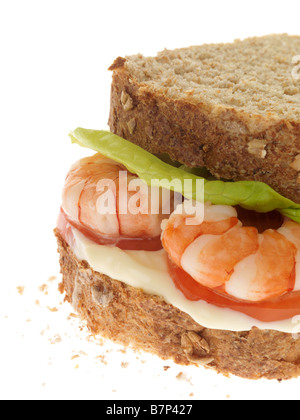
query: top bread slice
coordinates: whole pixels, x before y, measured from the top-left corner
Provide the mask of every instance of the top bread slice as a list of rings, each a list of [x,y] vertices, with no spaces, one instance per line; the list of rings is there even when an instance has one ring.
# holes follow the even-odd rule
[[[297,64],[300,60],[300,36],[271,35],[259,38],[251,38],[229,44],[212,44],[174,50],[164,50],[155,57],[146,57],[139,55],[116,59],[111,68],[113,75],[109,124],[111,131],[153,153],[168,153],[171,158],[191,167],[206,166],[215,177],[231,180],[255,180],[265,182],[286,197],[300,204],[300,77]]]

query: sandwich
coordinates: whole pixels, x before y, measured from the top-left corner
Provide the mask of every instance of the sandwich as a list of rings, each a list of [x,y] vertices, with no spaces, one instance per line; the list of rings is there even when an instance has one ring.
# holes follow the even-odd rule
[[[77,128],[69,134],[72,142],[91,150],[91,155],[74,164],[67,174],[62,196],[62,204],[55,233],[58,241],[62,278],[60,289],[93,333],[183,365],[204,366],[223,374],[252,379],[288,379],[300,376],[300,86],[295,65],[300,49],[300,36],[272,35],[225,44],[215,44],[163,51],[155,57],[133,56],[116,59],[110,69],[113,73],[108,131]]]

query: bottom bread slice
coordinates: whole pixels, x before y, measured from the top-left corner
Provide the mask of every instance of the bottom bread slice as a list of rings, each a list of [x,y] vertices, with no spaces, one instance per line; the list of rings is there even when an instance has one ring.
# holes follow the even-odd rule
[[[95,271],[84,261],[79,261],[56,229],[62,277],[60,288],[61,293],[65,293],[65,300],[71,303],[81,318],[85,320],[92,333],[110,339],[123,345],[128,346],[157,355],[164,360],[173,360],[176,364],[187,365],[203,365],[225,375],[232,374],[241,377],[251,379],[265,378],[269,379],[286,380],[300,375],[300,340],[297,336],[271,330],[262,330],[255,328],[246,332],[236,332],[207,329],[198,324],[187,314],[167,303],[160,297],[144,293],[141,289],[134,288]]]

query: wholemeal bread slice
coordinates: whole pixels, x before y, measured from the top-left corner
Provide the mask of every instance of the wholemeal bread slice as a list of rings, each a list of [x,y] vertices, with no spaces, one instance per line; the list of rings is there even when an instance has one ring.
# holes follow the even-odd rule
[[[269,379],[286,380],[300,375],[300,339],[291,334],[255,328],[246,332],[236,332],[207,329],[198,324],[187,314],[167,303],[160,297],[144,293],[141,289],[134,288],[95,271],[89,266],[87,262],[78,260],[67,243],[56,229],[61,269],[63,280],[60,287],[61,292],[65,294],[65,299],[71,303],[80,316],[84,319],[92,332],[115,341],[123,345],[146,351],[157,355],[164,360],[173,359],[176,363],[184,365],[203,365],[225,375],[231,374],[250,379],[265,378]]]
[[[166,50],[153,57],[133,56],[117,59],[111,67],[113,75],[109,124],[111,131],[153,153],[167,153],[175,160],[192,167],[206,166],[215,177],[231,180],[252,180],[263,181],[288,198],[300,204],[300,84],[296,64],[300,54],[300,36],[272,35],[260,38],[252,38],[230,44],[204,45],[171,51]]]

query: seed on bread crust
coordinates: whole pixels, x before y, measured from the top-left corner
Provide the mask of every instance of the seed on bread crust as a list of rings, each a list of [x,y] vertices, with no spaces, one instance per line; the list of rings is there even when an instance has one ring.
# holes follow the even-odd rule
[[[297,171],[300,171],[300,154],[298,154],[295,158],[291,165],[290,166]]]
[[[127,124],[128,129],[130,134],[133,134],[135,130],[136,126],[136,119],[134,118],[132,118]]]
[[[255,139],[248,143],[248,152],[256,157],[264,159],[266,157],[267,153],[267,152],[265,149],[266,145],[264,141],[265,140]]]
[[[131,97],[124,91],[122,91],[121,98],[121,102],[123,106],[124,111],[129,111],[133,109],[133,101]]]
[[[209,346],[205,339],[201,337],[196,333],[192,331],[183,334],[181,338],[181,346],[186,356],[189,361],[196,364],[207,365],[214,361],[213,357],[209,356],[210,350]]]

